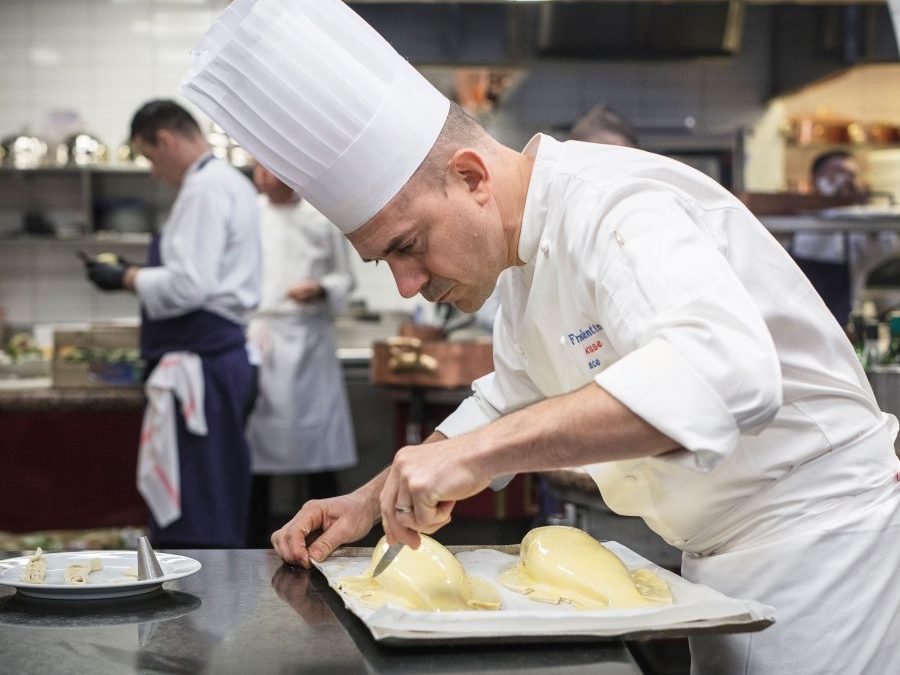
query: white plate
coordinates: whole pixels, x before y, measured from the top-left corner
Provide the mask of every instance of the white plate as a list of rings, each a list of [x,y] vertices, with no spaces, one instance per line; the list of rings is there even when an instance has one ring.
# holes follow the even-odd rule
[[[102,551],[44,553],[47,564],[47,572],[44,584],[24,583],[21,579],[23,569],[28,563],[31,556],[11,558],[0,561],[0,583],[15,587],[20,594],[41,598],[68,600],[103,599],[124,597],[152,592],[161,587],[163,583],[192,575],[201,569],[200,561],[176,554],[159,553],[155,554],[165,575],[157,579],[116,583],[110,583],[114,579],[123,577],[128,568],[138,569],[136,551]],[[63,578],[64,571],[69,565],[89,563],[94,558],[100,559],[104,569],[91,574],[87,584],[65,584]]]

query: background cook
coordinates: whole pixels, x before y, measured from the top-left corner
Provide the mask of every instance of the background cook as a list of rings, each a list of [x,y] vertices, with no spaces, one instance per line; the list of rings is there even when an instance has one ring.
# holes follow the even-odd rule
[[[355,285],[346,238],[323,215],[259,163],[254,170],[254,181],[261,194],[261,235],[263,258],[262,299],[248,330],[249,339],[261,356],[258,396],[246,430],[252,453],[253,491],[248,537],[251,545],[269,546],[269,486],[272,475],[303,474],[307,497],[317,499],[338,495],[336,471],[354,466],[358,460],[341,365],[337,358],[333,324],[335,316],[343,310]]]
[[[244,434],[246,417],[254,400],[255,376],[247,356],[245,328],[250,312],[258,303],[260,288],[259,212],[255,190],[248,179],[227,163],[212,156],[196,121],[183,107],[170,100],[153,100],[143,105],[133,116],[130,138],[135,148],[151,162],[154,177],[179,189],[167,221],[151,241],[146,267],[94,262],[87,265],[89,278],[104,291],[126,289],[137,294],[141,307],[140,347],[150,381],[167,354],[192,354],[200,358],[207,432],[203,436],[188,430],[182,408],[175,410],[177,456],[166,480],[160,480],[157,471],[146,471],[138,486],[151,507],[150,536],[155,547],[242,547],[244,543],[251,482],[249,449]],[[157,463],[144,455],[141,463]]]

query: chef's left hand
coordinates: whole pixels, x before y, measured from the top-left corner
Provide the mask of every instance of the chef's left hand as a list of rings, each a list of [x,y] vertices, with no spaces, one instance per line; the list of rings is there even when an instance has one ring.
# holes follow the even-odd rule
[[[476,494],[489,486],[491,477],[481,470],[467,456],[464,437],[402,448],[396,454],[382,492],[380,502],[383,527],[389,543],[400,542],[417,549],[420,543],[419,532],[431,534],[450,522],[450,515],[456,501]],[[398,512],[397,507],[412,509]]]
[[[99,288],[107,291],[120,290],[124,289],[124,280],[126,269],[125,265],[117,263],[93,262],[86,263],[87,274],[89,279]]]
[[[324,296],[324,289],[318,281],[311,279],[307,279],[299,282],[288,289],[287,296],[291,299],[300,304],[310,302],[319,299]]]

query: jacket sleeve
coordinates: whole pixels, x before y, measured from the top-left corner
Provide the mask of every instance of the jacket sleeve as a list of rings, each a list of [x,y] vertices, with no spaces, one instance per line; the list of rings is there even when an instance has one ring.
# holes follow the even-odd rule
[[[472,385],[473,394],[463,401],[457,409],[437,427],[438,431],[449,437],[458,436],[483,426],[505,414],[539,401],[544,397],[518,363],[514,360],[508,328],[505,323],[501,306],[496,317],[493,334],[493,349],[494,371],[474,381]]]
[[[594,240],[597,247],[608,247],[603,256],[598,249],[592,259],[606,258],[605,270],[597,271],[595,293],[610,295],[619,325],[612,328],[623,332],[637,348],[594,377],[597,384],[658,430],[673,439],[684,449],[658,457],[699,471],[708,471],[735,449],[740,435],[761,429],[775,416],[782,402],[781,368],[773,341],[757,305],[726,259],[727,245],[724,234],[710,229],[700,206],[683,202],[678,195],[659,190],[626,195],[608,210]],[[744,226],[759,226],[749,221]]]
[[[195,188],[181,195],[173,208],[164,236],[164,258],[162,266],[140,269],[135,280],[135,288],[141,302],[151,319],[163,319],[178,316],[200,308],[218,285],[222,260],[228,238],[228,210],[227,195],[206,189]]]

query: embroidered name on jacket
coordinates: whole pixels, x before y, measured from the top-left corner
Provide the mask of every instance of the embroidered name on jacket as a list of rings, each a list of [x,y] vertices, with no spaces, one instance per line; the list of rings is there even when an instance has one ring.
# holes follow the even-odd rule
[[[598,355],[604,344],[604,336],[601,335],[603,329],[601,325],[597,324],[591,324],[585,328],[568,334],[568,339],[571,346],[577,346],[583,350],[590,370],[596,369],[600,367],[602,362]]]

